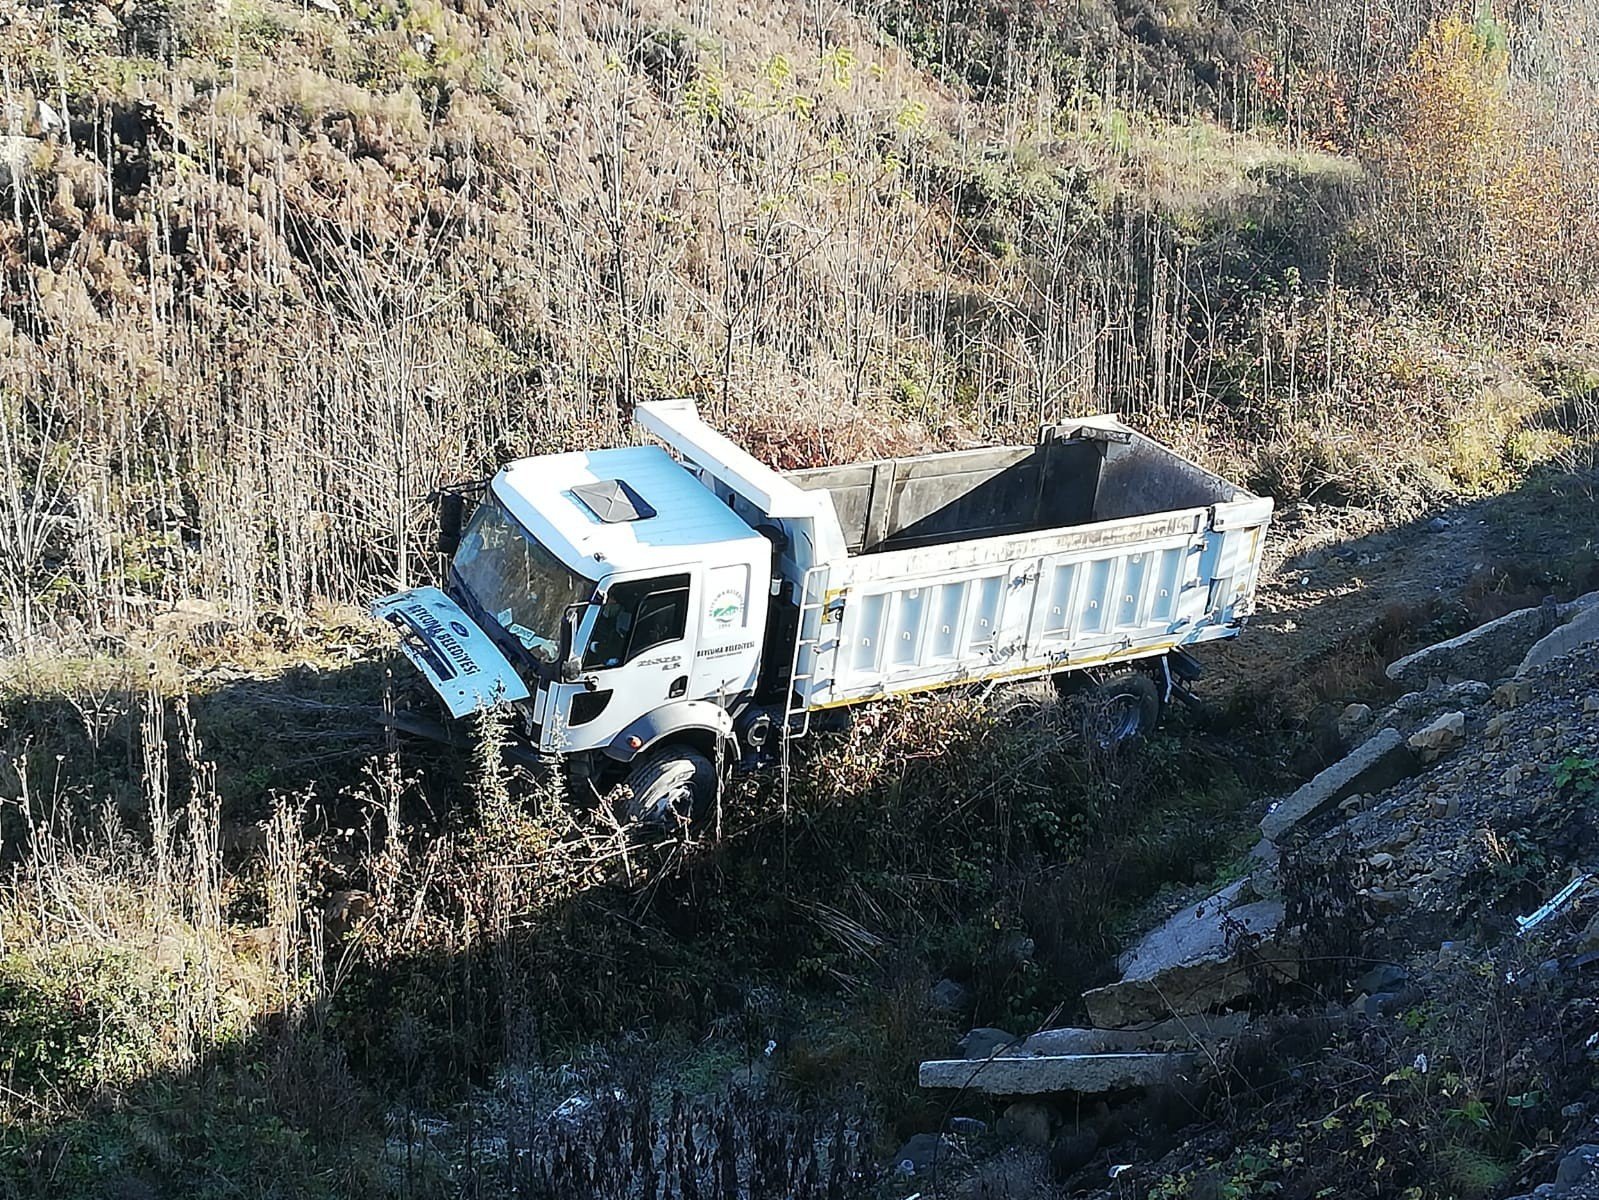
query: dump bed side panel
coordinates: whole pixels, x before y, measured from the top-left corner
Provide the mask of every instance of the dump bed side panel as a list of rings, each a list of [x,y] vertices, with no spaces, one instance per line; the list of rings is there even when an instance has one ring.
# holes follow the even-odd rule
[[[971,681],[1037,675],[1161,654],[1178,645],[1235,635],[1251,601],[1270,502],[1252,501],[1060,530],[857,557],[835,567],[825,590],[831,605],[813,625],[814,643],[803,691],[810,707],[826,707]]]
[[[790,472],[786,478],[808,490],[826,490],[830,495],[851,553],[888,551],[997,536],[1020,531],[1076,525],[1092,521],[1101,454],[1096,442],[1063,440],[1024,447],[997,447]]]

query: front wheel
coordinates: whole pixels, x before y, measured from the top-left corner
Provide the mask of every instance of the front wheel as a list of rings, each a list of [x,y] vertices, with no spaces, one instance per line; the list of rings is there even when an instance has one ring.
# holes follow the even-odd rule
[[[688,826],[708,812],[714,800],[717,780],[716,768],[708,758],[697,751],[683,747],[668,747],[646,753],[635,762],[625,779],[623,793],[617,804],[617,816],[622,823],[674,829]]]
[[[1159,722],[1162,709],[1161,692],[1154,680],[1141,672],[1127,671],[1112,676],[1085,690],[1082,695],[1085,735],[1090,744],[1101,750],[1112,750],[1152,734]]]

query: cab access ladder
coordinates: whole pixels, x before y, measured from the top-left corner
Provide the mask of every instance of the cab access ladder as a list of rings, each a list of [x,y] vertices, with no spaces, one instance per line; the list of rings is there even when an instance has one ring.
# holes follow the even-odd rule
[[[809,732],[813,708],[811,704],[812,689],[808,686],[814,681],[819,667],[824,639],[828,634],[828,598],[829,565],[818,563],[805,571],[800,589],[796,635],[791,662],[783,728],[785,737],[804,737]]]

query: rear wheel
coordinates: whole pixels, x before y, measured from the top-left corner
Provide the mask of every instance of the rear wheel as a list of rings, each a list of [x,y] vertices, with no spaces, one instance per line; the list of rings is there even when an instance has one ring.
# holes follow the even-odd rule
[[[1149,735],[1158,724],[1162,709],[1161,690],[1150,676],[1134,671],[1127,671],[1107,678],[1082,693],[1085,735],[1090,744],[1101,750],[1111,750]]]
[[[1012,729],[1036,729],[1045,723],[1059,709],[1059,695],[1049,679],[1001,685],[988,700],[987,707],[997,725]]]
[[[617,804],[617,817],[625,824],[637,823],[648,826],[675,829],[690,825],[708,812],[714,799],[717,779],[715,766],[706,756],[689,748],[674,746],[646,753],[635,762],[625,780],[623,794]]]

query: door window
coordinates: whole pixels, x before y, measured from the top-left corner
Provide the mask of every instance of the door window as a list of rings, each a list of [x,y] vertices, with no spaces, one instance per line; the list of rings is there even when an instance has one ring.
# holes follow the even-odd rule
[[[619,583],[609,589],[593,627],[583,659],[585,669],[601,669],[618,667],[658,646],[679,640],[684,636],[687,622],[690,580],[686,573],[657,579]]]

